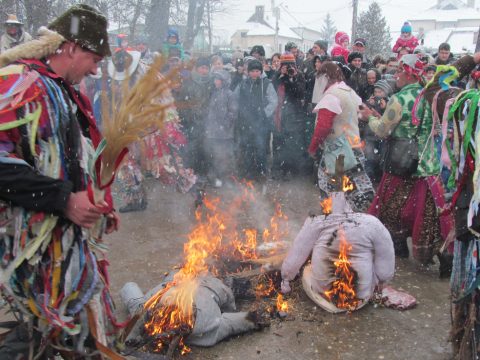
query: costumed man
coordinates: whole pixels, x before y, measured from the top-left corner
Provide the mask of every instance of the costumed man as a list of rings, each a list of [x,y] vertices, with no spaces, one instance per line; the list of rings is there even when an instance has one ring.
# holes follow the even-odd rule
[[[480,353],[476,345],[480,340],[480,295],[478,284],[478,255],[480,247],[480,222],[478,216],[478,178],[475,174],[478,169],[478,161],[475,156],[478,152],[478,110],[476,106],[480,98],[480,93],[477,87],[459,95],[464,90],[448,85],[453,80],[460,80],[472,72],[480,62],[480,53],[476,52],[473,56],[468,55],[464,56],[449,66],[440,66],[432,82],[425,87],[425,98],[432,106],[434,118],[438,117],[442,124],[442,135],[444,139],[442,148],[441,163],[453,172],[448,185],[456,186],[456,191],[453,196],[451,206],[455,216],[455,232],[448,240],[454,241],[454,253],[452,275],[450,281],[452,300],[452,326],[450,336],[453,348],[454,359],[477,359]],[[449,120],[453,121],[454,134],[450,137],[447,132],[450,127]],[[444,247],[450,247],[452,243],[446,243]]]
[[[395,248],[396,255],[400,257],[408,257],[407,237],[412,236],[413,258],[424,265],[430,264],[434,256],[438,255],[441,265],[441,276],[448,276],[449,270],[444,257],[440,253],[440,249],[453,224],[451,214],[446,211],[443,183],[438,180],[440,165],[433,141],[434,125],[431,108],[424,98],[419,97],[423,87],[423,73],[424,65],[417,55],[407,54],[402,57],[400,70],[396,76],[396,84],[401,90],[390,98],[382,118],[374,116],[372,110],[366,107],[361,110],[363,119],[368,119],[369,126],[377,136],[386,140],[386,154],[384,162],[384,173],[369,213],[378,217],[391,233]]]
[[[343,192],[336,192],[332,194],[331,212],[321,216],[309,217],[296,237],[281,267],[282,282],[281,291],[288,294],[291,290],[290,281],[294,280],[307,260],[311,255],[311,263],[304,267],[302,278],[303,289],[310,298],[323,309],[332,313],[356,310],[366,305],[376,292],[381,293],[385,284],[393,278],[395,269],[395,259],[393,245],[389,232],[381,222],[373,216],[362,213],[354,213],[345,199]],[[349,284],[355,292],[355,296],[351,296],[342,304],[335,295],[335,281],[341,279],[341,273],[336,273],[334,263],[342,251],[350,263],[350,270],[354,274],[353,281]],[[415,299],[409,295],[398,292],[389,287],[385,287],[385,297],[390,293],[390,301],[386,304],[403,309],[409,308],[415,305]]]
[[[6,32],[1,36],[0,41],[0,54],[7,50],[25,42],[30,41],[32,38],[30,34],[23,30],[23,24],[18,20],[16,15],[10,14],[4,24]]]
[[[110,233],[118,228],[118,218],[114,210],[109,190],[105,188],[104,200],[93,204],[91,193],[94,187],[91,163],[97,146],[101,140],[88,99],[73,88],[86,76],[97,72],[97,63],[110,54],[106,18],[89,5],[76,5],[67,10],[47,27],[39,29],[39,38],[10,49],[0,56],[0,91],[2,95],[0,124],[0,250],[2,259],[0,277],[2,293],[22,321],[0,346],[0,359],[28,358],[32,349],[38,358],[45,350],[47,358],[57,353],[75,357],[108,352],[111,344],[107,335],[115,333],[117,324],[113,316],[112,302],[108,289],[107,262],[101,242],[102,227],[98,228],[99,221],[106,221],[106,232]],[[21,342],[22,335],[26,343]]]

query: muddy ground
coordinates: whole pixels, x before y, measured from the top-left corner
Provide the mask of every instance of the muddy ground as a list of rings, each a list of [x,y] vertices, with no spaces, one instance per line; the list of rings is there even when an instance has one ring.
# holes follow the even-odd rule
[[[448,280],[440,280],[434,266],[429,269],[420,268],[410,260],[397,260],[395,277],[392,283],[394,287],[405,290],[417,298],[418,304],[415,309],[403,312],[370,305],[352,314],[332,315],[314,305],[299,288],[292,297],[293,309],[287,321],[274,320],[270,327],[258,332],[236,337],[207,349],[195,348],[183,359],[273,359],[278,360],[291,359],[451,359],[450,345],[448,338],[450,323],[449,287]],[[145,291],[156,285],[163,274],[182,261],[183,245],[194,221],[193,210],[193,195],[177,193],[171,188],[149,179],[148,188],[149,205],[147,211],[135,213],[121,214],[121,230],[108,238],[112,292],[117,301],[120,314],[122,310],[118,295],[121,288],[125,282],[134,281]],[[290,236],[292,240],[311,210],[319,212],[317,192],[310,179],[296,179],[283,182],[268,182],[265,194],[260,191],[255,195],[259,204],[248,217],[258,222],[260,229],[272,214],[274,201],[279,201],[289,218]],[[219,190],[209,189],[209,193],[215,193],[228,202],[232,199],[235,189],[223,188]]]

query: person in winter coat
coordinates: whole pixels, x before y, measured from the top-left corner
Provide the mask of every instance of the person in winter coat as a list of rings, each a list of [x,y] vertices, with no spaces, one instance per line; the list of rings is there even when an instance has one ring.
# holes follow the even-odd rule
[[[381,79],[381,75],[379,71],[377,69],[373,68],[369,70],[368,70],[366,75],[367,79],[367,83],[364,92],[364,101],[370,99],[374,92],[374,87],[375,83]]]
[[[236,128],[236,133],[238,137],[239,153],[239,171],[241,176],[248,179],[259,180],[264,180],[267,172],[267,148],[266,135],[271,129],[271,120],[277,104],[277,97],[273,85],[263,72],[263,67],[261,62],[255,59],[248,62],[248,77],[242,81],[235,91],[235,93],[238,98],[238,122]]]
[[[213,79],[214,85],[208,106],[205,122],[205,136],[204,145],[208,166],[208,179],[214,182],[215,187],[220,187],[229,175],[233,175],[234,163],[234,127],[238,112],[238,105],[237,100],[230,88],[230,74],[224,70],[215,70],[211,75]]]
[[[395,269],[395,259],[393,246],[390,234],[383,224],[373,216],[362,213],[355,213],[348,204],[342,192],[334,192],[332,196],[332,210],[330,214],[313,217],[309,217],[296,237],[281,267],[282,282],[281,291],[288,294],[291,290],[290,281],[294,280],[301,268],[311,255],[311,262],[303,269],[302,283],[304,291],[313,301],[325,310],[334,313],[356,310],[364,306],[373,296],[375,290],[381,292],[383,285],[393,278]],[[342,246],[347,246],[347,255],[351,263],[352,268],[358,277],[354,284],[355,296],[349,308],[341,307],[326,293],[332,289],[332,284],[336,277],[332,275],[333,262],[338,259]]]
[[[169,28],[167,34],[167,36],[162,48],[162,54],[165,58],[169,58],[171,50],[174,49],[178,50],[180,59],[183,60],[184,58],[184,51],[183,46],[180,41],[178,30],[173,28]]]
[[[184,154],[186,167],[191,168],[198,174],[205,175],[206,171],[205,155],[203,145],[203,139],[205,135],[205,130],[204,123],[212,86],[212,82],[209,74],[210,64],[209,58],[202,57],[197,59],[194,70],[192,72],[190,77],[184,81],[176,99],[178,106],[180,119],[188,142],[184,150]]]
[[[337,64],[330,62],[325,62],[319,71],[327,77],[327,89],[323,97],[315,108],[318,112],[316,127],[308,151],[313,158],[317,157],[317,151],[320,145],[324,148],[318,171],[318,185],[323,197],[337,190],[332,179],[335,175],[337,156],[344,155],[344,173],[354,186],[353,190],[347,192],[346,197],[352,209],[359,212],[366,211],[374,195],[373,186],[364,168],[365,160],[360,139],[358,120],[358,110],[362,102],[359,96],[345,83],[342,71]]]
[[[363,101],[367,100],[365,92],[367,85],[367,75],[366,70],[362,68],[362,54],[358,52],[353,52],[349,54],[348,59],[349,64],[348,67],[350,68],[351,72],[349,79],[345,82],[352,88]]]
[[[1,36],[0,41],[0,53],[1,53],[20,44],[30,41],[33,37],[23,29],[23,24],[18,20],[16,15],[12,15],[10,14],[4,24],[5,26],[5,33]]]
[[[412,35],[412,27],[409,22],[405,22],[401,29],[401,34],[392,49],[392,53],[393,52],[397,54],[397,59],[400,59],[402,55],[409,54],[413,54],[414,50],[419,44],[418,39]]]
[[[284,53],[281,57],[281,65],[280,69],[274,77],[273,82],[277,91],[278,99],[278,103],[274,119],[273,158],[273,170],[275,176],[289,176],[305,170],[306,160],[306,149],[304,141],[304,136],[306,129],[305,118],[303,109],[305,89],[305,80],[303,74],[299,72],[293,55],[289,53]]]
[[[435,64],[438,65],[447,65],[451,63],[455,60],[453,54],[451,53],[451,49],[450,44],[446,43],[441,43],[439,46],[437,54],[435,58]]]
[[[341,56],[345,59],[345,63],[348,63],[348,56],[350,52],[348,49],[349,40],[350,40],[348,35],[344,32],[340,31],[336,33],[335,38],[335,44],[331,50],[331,54],[332,58],[337,56]]]
[[[358,38],[354,40],[352,47],[352,52],[358,52],[363,55],[362,56],[362,60],[361,67],[366,70],[368,70],[374,67],[372,63],[368,58],[366,54],[366,46],[367,44],[365,39],[363,38]]]

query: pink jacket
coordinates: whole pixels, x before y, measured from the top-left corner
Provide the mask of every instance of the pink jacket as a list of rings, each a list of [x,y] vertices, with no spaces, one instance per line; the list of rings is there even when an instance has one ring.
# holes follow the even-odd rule
[[[400,37],[397,40],[392,50],[394,53],[398,53],[402,48],[408,48],[406,49],[410,52],[408,53],[413,53],[414,49],[419,45],[418,39],[414,36],[412,35],[407,39]]]

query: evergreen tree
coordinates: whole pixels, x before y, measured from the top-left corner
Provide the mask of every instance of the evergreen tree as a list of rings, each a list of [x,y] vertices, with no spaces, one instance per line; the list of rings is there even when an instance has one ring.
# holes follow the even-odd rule
[[[334,42],[334,37],[337,31],[337,30],[332,19],[329,13],[327,13],[324,23],[320,32],[323,40],[327,40],[330,47]]]
[[[361,13],[357,22],[357,36],[365,39],[367,43],[366,46],[366,53],[369,58],[372,58],[376,55],[380,54],[384,56],[389,56],[391,53],[391,43],[392,39],[390,34],[390,30],[383,15],[380,7],[377,2],[373,2],[369,7],[367,11]]]

